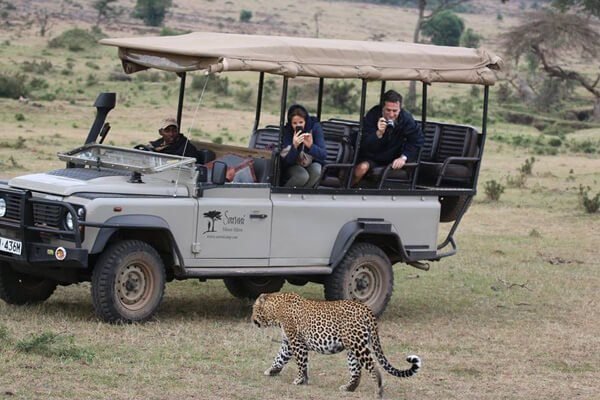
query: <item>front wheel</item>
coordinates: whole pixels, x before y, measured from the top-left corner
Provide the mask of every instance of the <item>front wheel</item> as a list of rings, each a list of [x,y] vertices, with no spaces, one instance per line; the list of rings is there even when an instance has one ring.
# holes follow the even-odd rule
[[[15,271],[9,264],[0,262],[0,298],[9,304],[20,305],[36,303],[42,302],[48,299],[54,292],[57,286],[57,282],[50,279],[44,279],[35,277]]]
[[[349,250],[341,262],[325,282],[325,299],[330,300],[337,300],[346,299],[359,301],[367,305],[376,316],[380,316],[384,311],[392,295],[394,282],[392,265],[386,254],[378,247],[369,243],[355,243]]]
[[[269,293],[278,292],[282,287],[285,282],[283,278],[277,277],[256,277],[252,278],[225,278],[224,281],[226,287],[233,296],[242,299],[256,299],[263,293]]]
[[[98,316],[108,322],[142,322],[151,318],[162,300],[164,292],[166,278],[164,265],[161,258],[155,249],[147,243],[137,240],[125,240],[113,244],[105,251],[96,264],[92,276],[92,296],[94,307]]]

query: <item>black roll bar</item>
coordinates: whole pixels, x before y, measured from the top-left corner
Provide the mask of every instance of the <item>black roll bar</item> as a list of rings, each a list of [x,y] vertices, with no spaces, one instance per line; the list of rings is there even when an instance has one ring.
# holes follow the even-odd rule
[[[177,121],[179,128],[180,129],[181,129],[181,125],[182,113],[184,98],[186,79],[186,72],[182,72],[177,74],[180,78],[181,79],[180,84],[179,96],[177,114]]]
[[[257,130],[259,125],[261,113],[262,103],[263,92],[264,80],[264,72],[260,72],[259,79],[257,95],[255,119],[253,129],[253,134]]]
[[[350,188],[355,167],[357,162],[358,156],[360,149],[360,144],[364,126],[364,117],[366,106],[367,84],[367,80],[363,78],[362,80],[361,93],[360,114],[359,125],[360,127],[356,139],[354,155],[352,164],[354,165],[350,170],[345,187]]]
[[[320,77],[319,80],[318,94],[317,113],[317,120],[319,121],[321,120],[322,110],[323,89],[324,87],[324,78]]]

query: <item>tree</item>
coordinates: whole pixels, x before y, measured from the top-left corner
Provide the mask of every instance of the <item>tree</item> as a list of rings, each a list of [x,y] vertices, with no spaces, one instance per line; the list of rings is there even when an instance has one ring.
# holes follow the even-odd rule
[[[142,19],[146,25],[153,26],[161,26],[167,11],[172,5],[172,0],[137,0],[134,10],[133,16],[136,18]]]
[[[564,12],[573,8],[579,11],[589,12],[589,16],[594,16],[600,18],[600,2],[597,0],[553,0],[552,5],[560,11]]]
[[[432,10],[426,16],[426,9],[428,4],[428,0],[416,0],[418,15],[417,21],[413,35],[413,43],[420,43],[420,34],[424,23],[436,15],[436,14],[445,10],[451,9],[461,4],[468,2],[470,0],[438,0]],[[404,100],[404,103],[407,108],[414,108],[416,104],[416,85],[415,81],[410,81],[408,93]],[[404,0],[403,3],[407,3],[412,2],[409,0]]]
[[[597,59],[600,48],[600,35],[590,24],[590,20],[571,13],[549,12],[529,13],[522,23],[501,36],[502,43],[506,55],[513,57],[516,63],[524,56],[534,58],[548,77],[560,80],[564,82],[570,81],[579,85],[594,96],[593,120],[600,121],[600,89],[598,85],[600,81],[600,72],[595,78],[591,78],[580,72],[566,68],[564,59],[574,54],[578,54],[593,61]]]
[[[481,40],[482,38],[483,37],[470,28],[467,28],[463,33],[460,39],[460,45],[465,47],[474,48],[478,48]]]
[[[424,23],[422,27],[422,31],[424,35],[430,37],[432,44],[448,46],[459,46],[461,36],[464,30],[464,24],[463,20],[450,10],[446,10],[438,13]]]
[[[118,0],[97,0],[92,3],[93,8],[97,11],[97,14],[95,26],[97,27],[104,21],[108,21],[122,14],[123,9],[115,5],[111,5],[111,3],[114,3]]]

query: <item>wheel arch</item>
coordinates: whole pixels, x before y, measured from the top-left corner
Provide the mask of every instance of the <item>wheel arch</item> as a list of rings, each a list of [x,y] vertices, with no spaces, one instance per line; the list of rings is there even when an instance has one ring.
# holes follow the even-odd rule
[[[90,252],[91,256],[97,257],[105,250],[107,246],[119,240],[130,240],[134,239],[143,241],[155,248],[160,255],[167,270],[167,275],[182,273],[185,268],[183,258],[172,233],[169,224],[163,218],[151,215],[127,215],[112,217],[107,220],[100,229]]]
[[[334,244],[330,257],[330,264],[333,269],[337,268],[348,251],[353,244],[359,242],[365,242],[374,244],[381,248],[386,254],[392,263],[407,260],[406,253],[399,236],[393,229],[393,225],[389,222],[383,219],[357,219],[346,223],[339,231]]]

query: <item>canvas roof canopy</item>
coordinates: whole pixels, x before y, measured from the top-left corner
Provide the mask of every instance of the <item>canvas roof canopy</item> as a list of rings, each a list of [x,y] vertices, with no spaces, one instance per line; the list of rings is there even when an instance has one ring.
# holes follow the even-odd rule
[[[373,80],[413,80],[427,82],[449,82],[490,85],[494,84],[496,78],[492,70],[500,70],[503,60],[496,55],[483,49],[439,46],[399,42],[372,42],[364,41],[218,33],[206,32],[195,32],[176,36],[103,39],[99,43],[118,47],[125,72],[130,73],[149,68],[178,72],[202,70],[212,73],[231,71],[250,71],[263,72],[291,77],[355,78]]]

